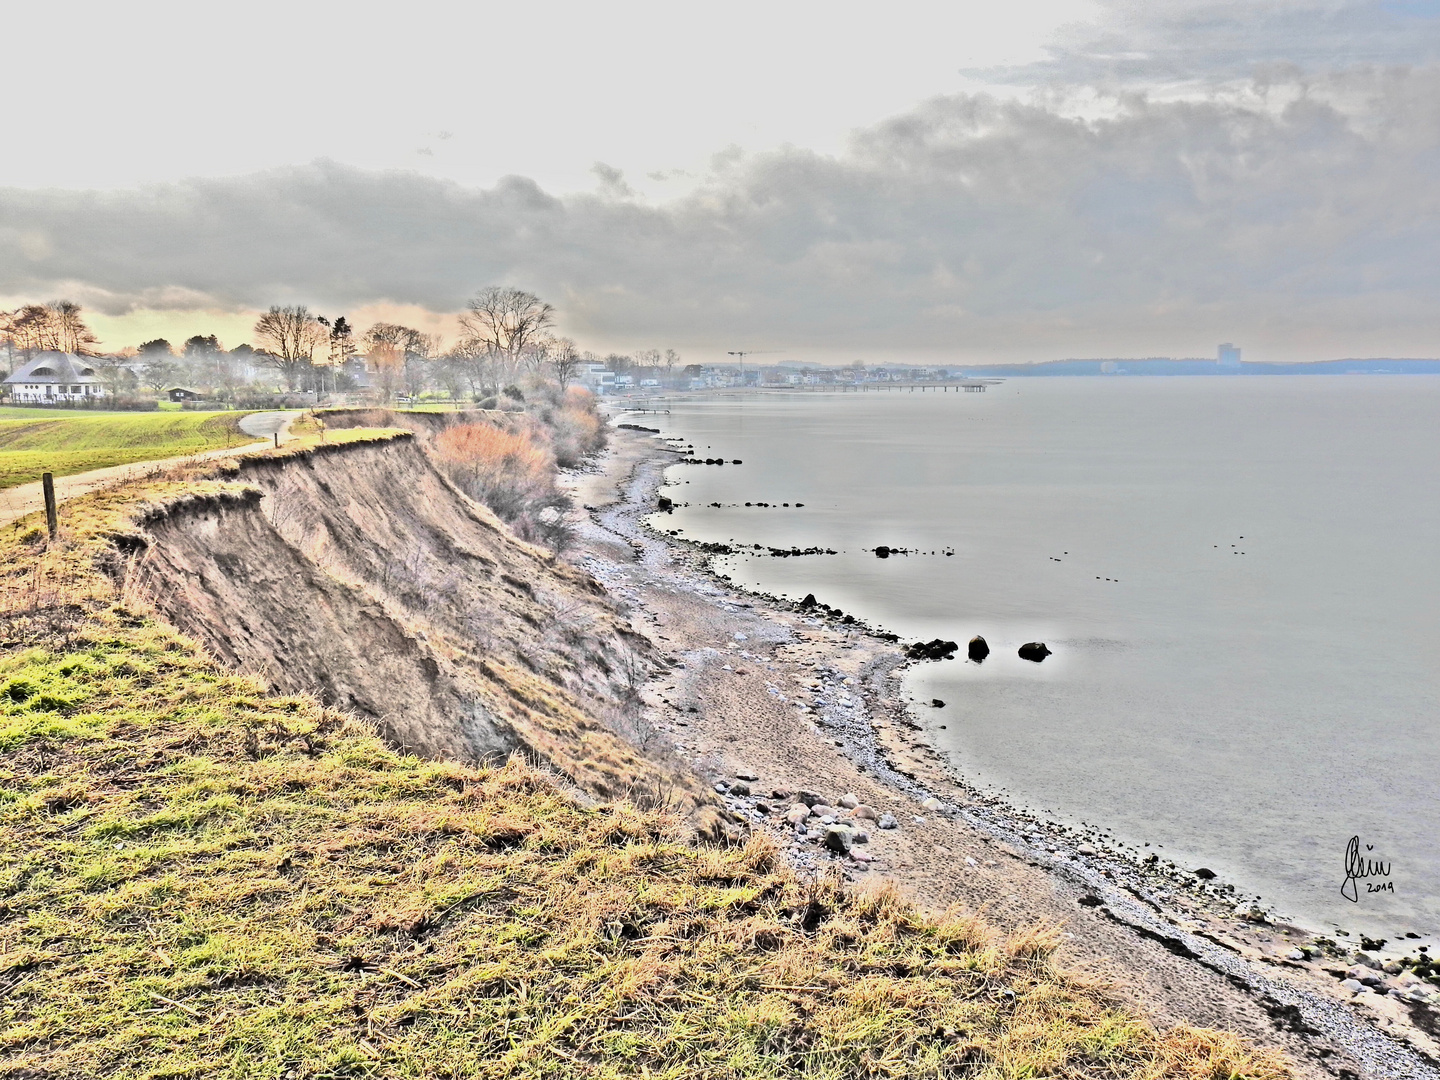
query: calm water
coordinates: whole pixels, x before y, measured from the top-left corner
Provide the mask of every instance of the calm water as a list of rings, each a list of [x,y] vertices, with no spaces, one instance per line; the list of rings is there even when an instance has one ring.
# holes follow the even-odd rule
[[[1203,865],[1307,924],[1382,935],[1440,929],[1440,469],[1440,377],[1017,379],[980,394],[819,394],[677,402],[655,425],[743,466],[671,468],[669,495],[692,505],[661,521],[694,539],[839,548],[838,557],[724,559],[736,582],[799,598],[807,592],[909,638],[986,636],[995,652],[983,666],[960,660],[919,666],[909,683],[914,698],[946,700],[945,710],[918,709],[934,740],[970,780],[1064,819],[1104,825],[1129,842],[1158,844],[1181,865]],[[1341,898],[1346,841],[1356,834],[1391,866],[1392,891]],[[1043,639],[1056,653],[1039,666],[1017,658],[1018,644]],[[882,561],[861,550],[882,544],[926,552]],[[804,502],[804,508],[743,508],[744,501]]]

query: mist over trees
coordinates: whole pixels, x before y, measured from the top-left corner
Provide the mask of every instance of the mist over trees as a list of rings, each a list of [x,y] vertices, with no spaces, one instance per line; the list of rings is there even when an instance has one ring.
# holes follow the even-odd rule
[[[581,350],[572,339],[554,334],[555,308],[536,295],[514,287],[494,286],[478,290],[459,317],[461,333],[453,343],[414,327],[380,321],[361,331],[345,315],[325,316],[302,305],[273,305],[254,322],[252,342],[227,349],[215,334],[194,334],[179,345],[161,337],[109,353],[101,353],[77,303],[61,300],[0,311],[0,348],[7,373],[39,351],[54,350],[89,355],[113,398],[146,391],[155,396],[178,389],[214,402],[262,404],[267,394],[310,394],[318,401],[349,400],[335,395],[349,395],[370,402],[431,399],[514,408],[543,383],[562,391],[583,381],[594,365],[651,385],[668,384],[680,358],[673,350],[647,348],[604,356]]]

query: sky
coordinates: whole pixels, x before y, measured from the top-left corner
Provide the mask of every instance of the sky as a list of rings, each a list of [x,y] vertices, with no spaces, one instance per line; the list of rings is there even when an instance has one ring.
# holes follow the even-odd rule
[[[797,360],[1032,361],[1074,356],[1213,355],[1218,341],[1237,341],[1251,360],[1440,354],[1440,0],[1017,0],[995,3],[587,3],[379,5],[84,3],[71,8],[59,63],[51,23],[37,6],[7,16],[10,39],[52,42],[6,54],[11,115],[35,119],[0,159],[0,307],[64,296],[82,302],[107,347],[209,332],[238,345],[267,305],[297,303],[361,326],[381,318],[451,335],[463,301],[485,285],[512,284],[554,303],[562,331],[596,351],[676,347],[688,360],[717,361],[727,349],[775,350]]]

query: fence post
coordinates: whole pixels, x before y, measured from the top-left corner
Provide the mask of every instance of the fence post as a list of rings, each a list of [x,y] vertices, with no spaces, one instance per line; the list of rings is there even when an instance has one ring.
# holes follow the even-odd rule
[[[58,515],[53,474],[45,471],[42,475],[42,484],[49,538],[52,542],[56,540],[58,532]]]
[[[280,447],[279,434],[278,430],[273,433],[274,442],[274,446],[277,450]]]

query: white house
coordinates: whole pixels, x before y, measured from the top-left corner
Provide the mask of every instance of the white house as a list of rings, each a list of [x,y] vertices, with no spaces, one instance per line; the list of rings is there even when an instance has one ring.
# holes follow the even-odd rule
[[[74,403],[103,397],[106,391],[95,369],[84,356],[52,351],[45,351],[36,354],[34,358],[22,364],[4,382],[14,402],[31,404],[62,403]]]
[[[602,395],[614,391],[616,384],[616,376],[614,372],[605,368],[603,364],[593,364],[583,364],[578,374],[578,380],[580,384],[598,395]]]

